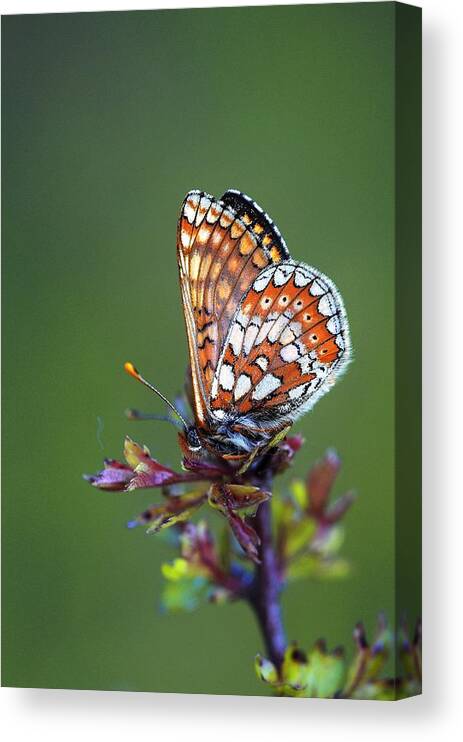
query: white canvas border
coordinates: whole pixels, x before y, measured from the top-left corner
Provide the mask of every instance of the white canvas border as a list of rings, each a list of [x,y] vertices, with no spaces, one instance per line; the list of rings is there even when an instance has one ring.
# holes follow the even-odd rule
[[[289,699],[44,690],[2,689],[0,693],[0,725],[7,742],[54,740],[110,739],[114,742],[130,739],[186,738],[190,741],[253,739],[273,740],[307,738],[314,740],[389,740],[395,737],[423,741],[454,739],[461,720],[461,632],[462,598],[460,569],[463,514],[463,493],[460,481],[462,385],[453,368],[461,368],[461,347],[453,323],[461,314],[459,303],[463,291],[459,284],[463,274],[461,212],[461,194],[463,107],[461,96],[463,4],[458,0],[422,0],[424,55],[424,240],[424,300],[423,315],[424,363],[424,625],[425,695],[397,704],[369,702],[296,701]],[[76,1],[46,2],[1,2],[1,13],[63,12],[270,4],[263,2],[136,2]],[[445,362],[450,353],[452,363]]]

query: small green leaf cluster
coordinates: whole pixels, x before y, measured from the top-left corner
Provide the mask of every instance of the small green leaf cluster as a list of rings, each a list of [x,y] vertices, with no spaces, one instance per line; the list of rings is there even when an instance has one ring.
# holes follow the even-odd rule
[[[177,541],[180,554],[170,562],[162,564],[161,569],[165,582],[161,600],[162,608],[166,611],[192,611],[202,602],[210,602],[221,604],[241,597],[249,584],[252,573],[244,566],[232,562],[234,547],[229,529],[223,528],[220,538],[216,539],[205,521],[201,520],[197,524],[187,523],[177,529]]]
[[[411,640],[406,626],[402,623],[395,637],[382,616],[378,620],[377,632],[373,642],[369,645],[362,623],[357,624],[353,633],[356,649],[353,657],[348,662],[341,646],[329,652],[323,639],[318,640],[309,652],[304,652],[295,641],[288,645],[280,669],[268,659],[258,654],[255,660],[255,667],[258,677],[272,688],[277,695],[310,698],[346,698],[362,700],[398,700],[421,693],[421,625],[417,624],[414,636]],[[397,654],[402,670],[401,676],[392,678],[383,675],[385,665],[392,652]]]

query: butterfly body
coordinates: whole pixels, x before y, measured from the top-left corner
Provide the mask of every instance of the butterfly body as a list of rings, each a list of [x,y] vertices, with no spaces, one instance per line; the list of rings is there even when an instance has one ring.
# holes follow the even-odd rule
[[[177,252],[191,369],[191,402],[195,422],[184,439],[191,451],[206,450],[209,455],[232,461],[242,461],[266,451],[284,430],[309,409],[332,385],[344,370],[350,358],[349,328],[341,296],[331,280],[314,268],[293,260],[277,227],[266,213],[251,199],[238,191],[229,190],[219,200],[201,191],[192,191],[185,197],[178,225]]]

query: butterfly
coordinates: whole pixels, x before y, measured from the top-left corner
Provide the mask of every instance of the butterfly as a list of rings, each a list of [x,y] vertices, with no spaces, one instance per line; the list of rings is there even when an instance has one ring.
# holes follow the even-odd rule
[[[295,420],[309,410],[332,386],[345,369],[351,357],[349,326],[341,295],[331,280],[315,268],[293,259],[277,226],[256,202],[240,191],[230,189],[219,199],[198,190],[189,191],[183,203],[177,228],[177,259],[190,362],[188,394],[195,421],[191,425],[175,406],[144,378],[130,362],[125,364],[126,371],[159,395],[181,421],[183,432],[180,437],[185,454],[202,455],[238,463],[242,471],[258,456],[278,444]]]
[[[186,429],[186,442],[191,451],[205,450],[214,456],[239,460],[266,449],[329,390],[345,369],[351,355],[349,326],[341,295],[332,281],[318,270],[292,258],[280,231],[270,217],[247,194],[231,189],[219,199],[198,190],[189,191],[183,203],[177,229],[177,257],[191,371],[191,401],[195,423]]]

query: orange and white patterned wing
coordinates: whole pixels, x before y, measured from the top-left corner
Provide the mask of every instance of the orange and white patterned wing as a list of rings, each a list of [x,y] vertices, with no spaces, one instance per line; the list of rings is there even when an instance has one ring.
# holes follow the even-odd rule
[[[315,269],[290,259],[265,268],[255,280],[239,306],[230,328],[214,377],[211,396],[211,411],[218,420],[234,413],[247,418],[249,425],[279,428],[306,412],[331,386],[345,369],[350,357],[350,344],[348,322],[341,297],[332,281]]]
[[[261,272],[267,267],[289,257],[284,241],[270,218],[252,200],[236,191],[227,191],[220,201],[201,191],[192,191],[185,197],[178,225],[177,251],[182,297],[188,340],[196,421],[200,426],[206,422],[214,376],[231,322],[242,299]]]

